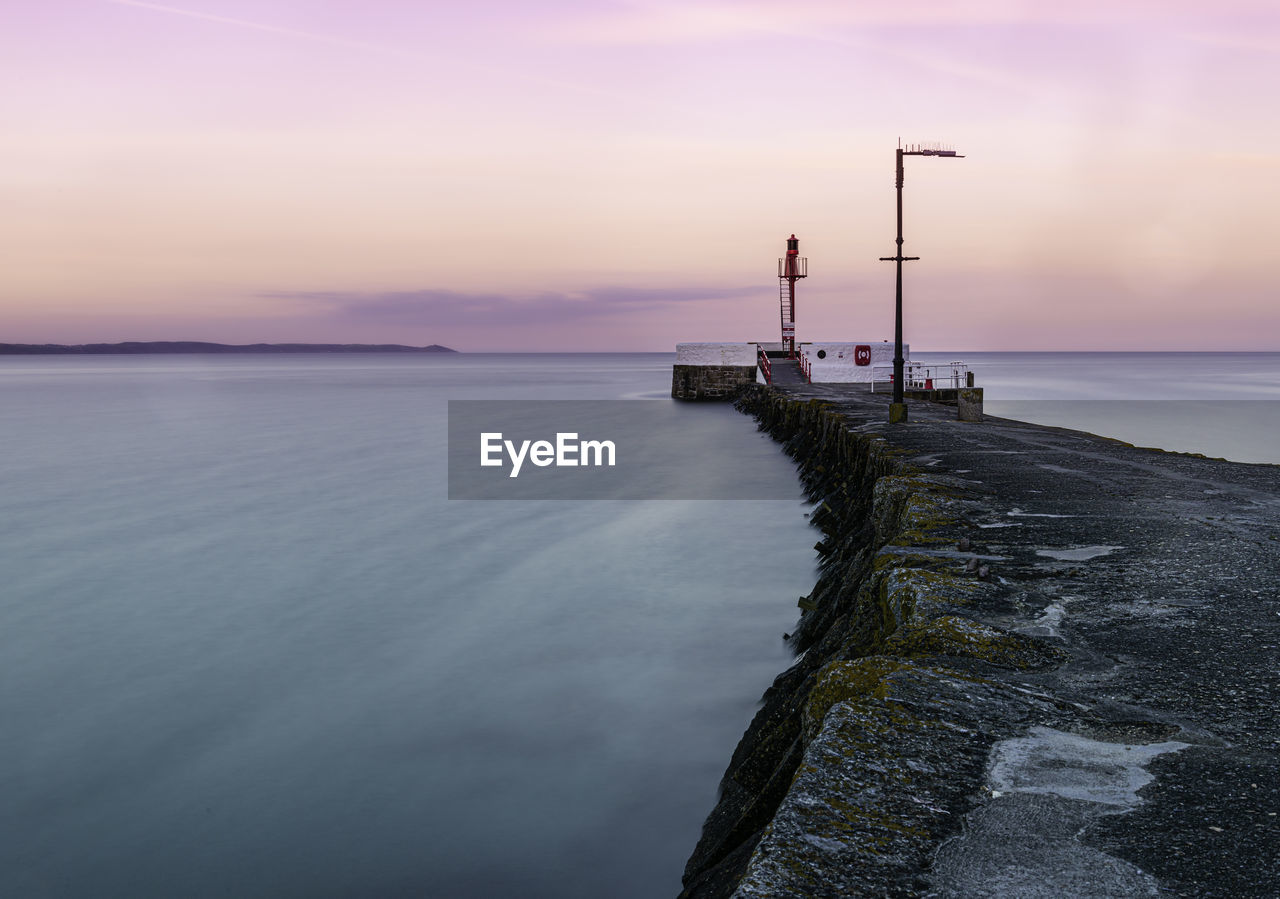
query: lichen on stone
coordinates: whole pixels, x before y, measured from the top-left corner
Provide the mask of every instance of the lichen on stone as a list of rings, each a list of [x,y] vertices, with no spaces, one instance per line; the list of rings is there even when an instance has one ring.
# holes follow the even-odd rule
[[[1034,638],[1002,630],[968,619],[952,615],[943,615],[920,624],[909,624],[892,634],[886,642],[885,652],[901,658],[966,657],[1002,668],[1024,670],[1048,667],[1059,664],[1068,657],[1064,651]]]

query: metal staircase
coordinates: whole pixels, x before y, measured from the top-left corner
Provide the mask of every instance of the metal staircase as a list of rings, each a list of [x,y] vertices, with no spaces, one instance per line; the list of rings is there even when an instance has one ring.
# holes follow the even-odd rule
[[[795,326],[794,293],[793,281],[780,277],[780,313],[782,342],[790,357],[794,355]]]

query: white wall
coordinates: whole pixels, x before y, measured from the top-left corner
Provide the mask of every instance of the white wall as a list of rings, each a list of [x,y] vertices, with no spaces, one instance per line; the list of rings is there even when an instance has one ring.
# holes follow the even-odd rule
[[[753,366],[757,364],[757,346],[753,343],[682,343],[677,345],[677,355],[676,364],[716,366]]]
[[[806,356],[811,369],[811,382],[818,383],[870,382],[874,376],[882,380],[888,380],[883,366],[892,366],[894,351],[894,343],[882,341],[803,342],[798,348],[801,354]],[[855,352],[857,346],[865,346],[870,348],[870,363],[866,365],[856,365]],[[904,345],[904,358],[910,360],[909,345]],[[824,358],[819,358],[818,351],[824,352]]]

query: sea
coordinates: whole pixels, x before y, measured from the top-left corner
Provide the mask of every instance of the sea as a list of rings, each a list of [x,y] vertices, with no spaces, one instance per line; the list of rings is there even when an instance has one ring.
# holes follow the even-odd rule
[[[1091,432],[1137,445],[1251,463],[1280,464],[1280,353],[1141,352],[1043,353],[912,353],[913,360],[931,364],[962,360],[975,371],[977,385],[984,388],[986,414]]]
[[[448,400],[667,401],[672,355],[356,355],[284,356],[53,356],[0,358],[0,896],[35,897],[673,897],[724,769],[765,688],[791,661],[783,640],[816,576],[810,511],[789,459],[746,417],[723,405],[698,405],[698,448],[783,498],[608,500],[449,500],[446,477]],[[1104,433],[1130,442],[1260,463],[1280,463],[1280,354],[915,354],[920,362],[967,361],[985,390],[987,413]]]

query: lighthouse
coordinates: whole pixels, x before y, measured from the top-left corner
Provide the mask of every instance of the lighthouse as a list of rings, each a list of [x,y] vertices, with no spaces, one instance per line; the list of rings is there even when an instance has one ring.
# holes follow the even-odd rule
[[[798,279],[807,277],[807,258],[799,256],[797,236],[793,233],[787,240],[786,255],[778,259],[778,269],[780,284],[780,304],[781,334],[783,349],[790,360],[796,358],[795,329],[796,310],[795,283]]]

